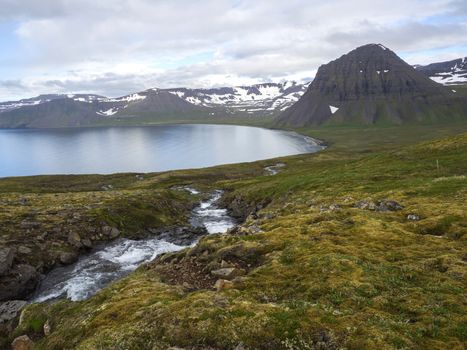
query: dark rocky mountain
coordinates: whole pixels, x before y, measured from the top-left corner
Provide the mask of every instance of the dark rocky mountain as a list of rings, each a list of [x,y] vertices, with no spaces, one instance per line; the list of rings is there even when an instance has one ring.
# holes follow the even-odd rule
[[[463,57],[465,58],[461,58],[449,61],[434,63],[427,65],[418,65],[414,66],[415,69],[429,77],[433,80],[441,84],[446,85],[467,85],[467,57]]]
[[[298,102],[286,110],[277,118],[276,125],[298,127],[326,124],[350,125],[357,124],[398,124],[410,122],[431,122],[465,117],[467,113],[466,100],[462,99],[449,89],[431,80],[424,74],[416,70],[400,58],[392,51],[380,44],[370,44],[358,48],[327,64],[320,67],[314,80],[310,85],[307,91]]]

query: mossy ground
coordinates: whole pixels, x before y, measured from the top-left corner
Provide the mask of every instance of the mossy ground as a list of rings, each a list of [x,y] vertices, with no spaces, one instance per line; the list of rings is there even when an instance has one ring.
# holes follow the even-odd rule
[[[287,164],[277,176],[264,176],[262,168],[277,160],[196,170],[147,175],[144,181],[133,183],[129,175],[115,176],[115,186],[125,187],[121,203],[135,191],[172,193],[169,189],[172,185],[190,184],[205,191],[216,188],[226,189],[224,202],[229,204],[239,197],[247,209],[262,204],[260,210],[249,216],[239,231],[230,234],[207,236],[195,247],[172,255],[167,267],[176,270],[188,263],[216,267],[222,260],[246,267],[247,275],[234,281],[233,288],[217,292],[212,288],[188,288],[182,284],[173,284],[158,272],[158,262],[144,267],[85,301],[35,305],[28,307],[12,337],[26,333],[36,338],[37,349],[164,349],[170,346],[205,349],[231,349],[240,344],[249,349],[462,349],[466,346],[467,323],[465,266],[467,221],[466,203],[467,195],[467,133],[418,144],[420,140],[462,131],[463,126],[449,129],[373,129],[360,133],[355,129],[333,128],[303,131],[331,141],[331,148],[317,154],[289,157],[278,160]],[[47,177],[4,180],[0,185],[10,195],[20,187],[27,193],[48,192],[70,192],[62,187],[68,180],[83,186],[77,193],[86,197],[94,192],[88,187],[103,179],[98,176],[87,183],[86,177],[67,178]],[[361,200],[376,200],[393,199],[404,207],[399,211],[380,212],[356,208],[354,204]],[[51,324],[52,332],[47,338],[40,334],[45,319]],[[420,221],[408,221],[407,214],[418,214]],[[113,220],[122,214],[118,209]]]

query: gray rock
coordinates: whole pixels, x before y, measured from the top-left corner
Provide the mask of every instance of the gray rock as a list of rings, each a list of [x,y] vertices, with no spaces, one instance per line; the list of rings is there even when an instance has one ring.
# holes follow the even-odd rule
[[[31,292],[33,292],[40,280],[40,275],[35,268],[29,265],[24,264],[16,266],[10,270],[9,274],[0,278],[0,301],[16,299],[20,299],[27,298]]]
[[[18,249],[18,253],[22,254],[27,255],[32,253],[32,251],[29,247],[25,246],[20,246]]]
[[[0,276],[7,274],[11,267],[15,254],[15,250],[12,248],[4,247],[6,248],[0,248]]]
[[[9,300],[0,304],[0,324],[5,323],[6,323],[15,319],[18,317],[22,309],[27,303],[26,301],[20,300]]]
[[[78,256],[76,253],[68,252],[64,252],[60,254],[59,259],[62,264],[67,265],[71,264],[77,261],[78,260]]]
[[[236,277],[245,275],[245,271],[242,269],[240,269],[233,267],[229,268],[223,268],[211,271],[211,274],[216,277],[218,277],[224,279],[230,280]]]
[[[379,201],[376,203],[372,201],[365,200],[357,202],[354,206],[354,207],[365,210],[378,211],[378,212],[397,211],[403,209],[403,208],[400,204],[393,200],[383,200]]]
[[[393,200],[383,200],[378,202],[378,207],[377,205],[376,211],[382,211],[380,212],[391,211],[397,211],[403,209],[403,208],[400,204]]]
[[[103,228],[102,226],[102,233],[107,236],[111,239],[117,238],[120,234],[120,231],[115,227],[108,226],[104,226]]]
[[[407,216],[407,220],[412,221],[418,221],[420,220],[420,216],[416,214],[408,214]]]
[[[23,220],[20,225],[21,228],[24,229],[32,229],[40,227],[42,225],[38,222],[34,221]]]
[[[376,210],[377,205],[372,201],[363,200],[358,202],[354,205],[354,207],[365,210]]]
[[[86,238],[87,239],[82,239],[81,242],[82,243],[84,247],[88,248],[92,248],[92,244],[91,240]]]

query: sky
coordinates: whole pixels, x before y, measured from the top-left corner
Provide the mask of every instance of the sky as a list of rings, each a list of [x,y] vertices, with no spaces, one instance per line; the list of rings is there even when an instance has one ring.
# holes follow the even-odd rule
[[[369,43],[382,43],[411,64],[426,64],[467,56],[467,0],[318,0],[59,0],[0,0],[0,101],[11,100],[47,93],[93,93],[114,97],[155,87],[211,87],[240,85],[283,80],[310,81],[314,76],[319,66],[359,46]]]

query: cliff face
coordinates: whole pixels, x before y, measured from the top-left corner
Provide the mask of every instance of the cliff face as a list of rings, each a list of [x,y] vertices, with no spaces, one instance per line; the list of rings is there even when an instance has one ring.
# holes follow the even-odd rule
[[[460,101],[452,91],[438,84],[405,62],[389,49],[379,44],[370,44],[358,48],[327,64],[320,67],[314,80],[307,91],[299,101],[280,115],[277,121],[277,126],[291,126],[298,127],[325,124],[375,124],[432,121],[448,118],[454,118],[467,113],[465,101]]]

